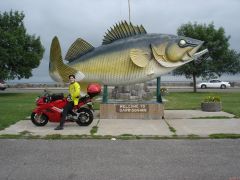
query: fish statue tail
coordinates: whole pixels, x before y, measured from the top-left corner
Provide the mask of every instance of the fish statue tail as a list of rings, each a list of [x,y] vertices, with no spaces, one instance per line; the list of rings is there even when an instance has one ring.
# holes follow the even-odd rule
[[[79,71],[63,63],[60,44],[58,38],[55,36],[52,41],[50,52],[49,72],[50,75],[53,80],[59,82],[68,82],[68,76],[73,74],[74,75],[75,75],[77,81],[79,81],[83,79],[84,77],[84,75]]]

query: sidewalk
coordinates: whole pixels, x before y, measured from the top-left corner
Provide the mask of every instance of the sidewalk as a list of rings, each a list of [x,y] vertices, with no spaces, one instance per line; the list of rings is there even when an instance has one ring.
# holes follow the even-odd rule
[[[202,137],[207,137],[211,134],[225,133],[226,134],[240,134],[240,119],[232,118],[235,116],[229,113],[221,112],[205,112],[198,110],[165,110],[165,119],[153,120],[124,119],[99,119],[97,115],[95,115],[95,119],[91,125],[86,127],[81,127],[74,123],[66,123],[64,130],[60,131],[55,131],[54,128],[58,125],[55,123],[49,123],[43,127],[38,127],[32,124],[31,120],[24,120],[20,121],[13,125],[1,131],[0,130],[0,135],[7,134],[20,134],[23,132],[27,132],[32,134],[30,135],[38,135],[43,136],[55,134],[68,135],[91,135],[91,129],[95,126],[99,127],[97,131],[94,135],[101,135],[103,136],[108,135],[112,136],[127,135],[156,136],[163,137],[171,137],[174,135],[183,136],[196,135]]]

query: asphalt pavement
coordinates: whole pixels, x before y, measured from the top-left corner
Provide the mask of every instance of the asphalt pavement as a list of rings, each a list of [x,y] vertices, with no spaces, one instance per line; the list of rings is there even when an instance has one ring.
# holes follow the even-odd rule
[[[204,139],[212,134],[218,133],[229,134],[240,134],[240,119],[234,118],[234,115],[224,112],[205,112],[198,110],[165,110],[165,119],[151,120],[129,119],[99,119],[98,112],[95,112],[95,118],[92,124],[87,127],[81,127],[74,123],[66,123],[64,130],[60,131],[55,131],[56,123],[49,123],[43,127],[37,127],[28,119],[22,120],[1,131],[0,135],[7,136],[26,133],[30,135],[38,135],[44,137],[57,134],[66,135],[87,135],[92,136],[91,131],[94,126],[99,127],[94,135],[109,137],[103,140],[91,139],[69,140],[13,139],[0,139],[0,179],[3,180],[43,180],[64,180],[68,179],[73,180],[100,180],[105,179],[128,180],[143,180],[147,179],[151,180],[164,179],[190,179],[200,180],[204,179],[219,180],[240,180],[240,152],[239,139]],[[156,136],[161,137],[188,137],[193,135],[205,138],[203,139],[191,140],[188,139],[154,140]],[[119,138],[122,135],[136,135],[148,137],[152,137],[152,139],[129,140],[124,141]]]
[[[215,140],[217,139],[185,140],[130,140],[126,141],[118,140],[115,141],[107,140],[38,140],[34,139],[30,140],[18,139],[0,139],[0,179],[3,180],[95,180],[157,180],[161,179],[172,180],[240,180],[240,152],[239,139]]]

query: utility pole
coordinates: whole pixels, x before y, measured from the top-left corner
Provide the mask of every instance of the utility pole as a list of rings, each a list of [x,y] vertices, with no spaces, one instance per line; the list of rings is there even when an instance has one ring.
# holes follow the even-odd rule
[[[128,0],[128,4],[129,14],[129,24],[131,22],[130,17],[130,0]]]

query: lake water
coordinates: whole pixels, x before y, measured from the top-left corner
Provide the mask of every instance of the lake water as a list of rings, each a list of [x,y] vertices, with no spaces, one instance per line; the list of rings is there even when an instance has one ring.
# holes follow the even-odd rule
[[[31,79],[27,80],[29,79],[15,80],[7,81],[8,84],[28,83],[33,84],[56,84],[56,82],[55,82],[50,79],[49,80],[38,78],[38,80],[34,81]],[[186,79],[185,76],[174,76],[170,74],[166,74],[166,75],[161,76],[161,82],[192,82],[192,79]],[[236,82],[240,83],[240,74],[233,75],[223,74],[219,79],[223,81]],[[203,81],[202,78],[197,78],[197,82],[199,82]],[[153,81],[155,81],[154,79]]]

